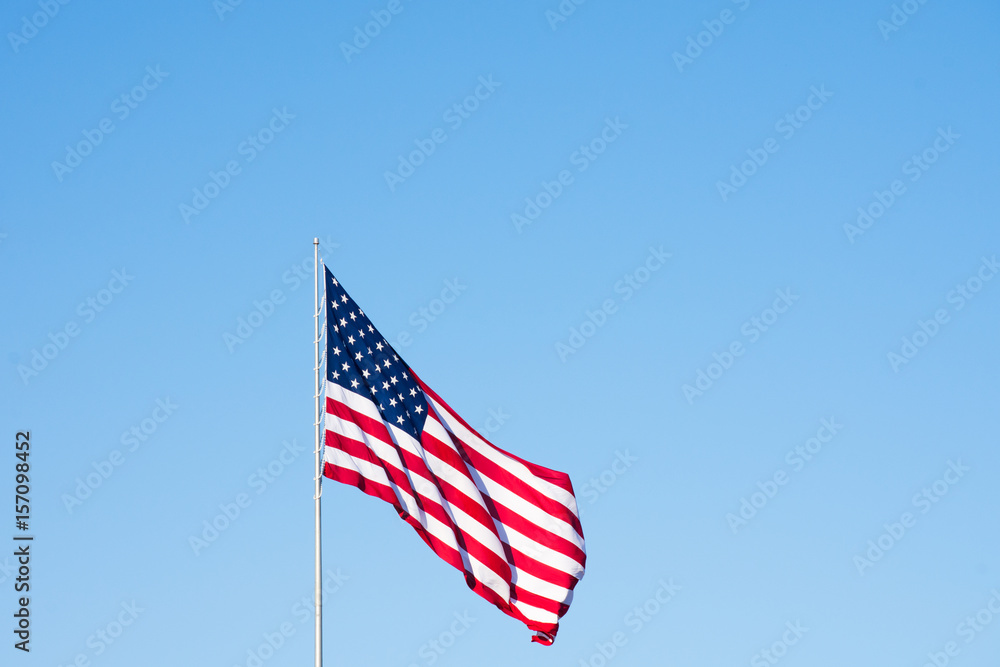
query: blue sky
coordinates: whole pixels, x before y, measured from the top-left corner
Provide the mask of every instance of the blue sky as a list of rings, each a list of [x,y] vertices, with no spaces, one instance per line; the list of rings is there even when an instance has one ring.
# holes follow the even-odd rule
[[[332,482],[324,495],[327,664],[376,665],[884,665],[992,666],[1000,648],[1000,584],[998,412],[996,167],[999,9],[994,3],[698,1],[684,4],[538,1],[486,7],[401,0],[342,4],[241,2],[99,3],[15,0],[3,6],[0,267],[3,283],[2,494],[14,495],[15,433],[31,430],[32,652],[27,656],[5,641],[3,665],[300,665],[311,660],[312,522],[312,239],[323,238],[325,261],[400,354],[452,407],[504,449],[572,476],[588,543],[588,570],[553,648],[530,645],[526,628],[481,601],[384,503]],[[0,609],[14,613],[12,560],[0,559]]]

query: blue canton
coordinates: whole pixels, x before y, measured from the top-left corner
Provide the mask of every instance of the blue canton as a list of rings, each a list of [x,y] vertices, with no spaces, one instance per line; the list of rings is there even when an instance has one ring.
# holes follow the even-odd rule
[[[419,441],[428,410],[428,405],[423,393],[412,376],[410,369],[372,324],[364,313],[327,268],[325,272],[326,286],[327,355],[326,359],[327,379],[353,392],[371,399],[378,407],[384,421],[404,430]]]

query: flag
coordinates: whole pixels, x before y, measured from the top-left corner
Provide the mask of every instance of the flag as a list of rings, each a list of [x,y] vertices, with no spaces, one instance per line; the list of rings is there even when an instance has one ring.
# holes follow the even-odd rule
[[[583,576],[586,561],[584,539],[572,484],[566,474],[538,466],[495,447],[472,428],[410,369],[329,271],[324,266],[326,327],[324,475],[388,502],[438,556],[464,573],[467,585],[505,613],[525,623],[535,634],[531,640],[550,646],[570,604],[574,587]]]

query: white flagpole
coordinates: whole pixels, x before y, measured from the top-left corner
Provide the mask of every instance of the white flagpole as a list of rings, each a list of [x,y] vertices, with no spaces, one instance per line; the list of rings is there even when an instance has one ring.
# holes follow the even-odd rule
[[[322,667],[322,605],[321,516],[321,494],[322,464],[321,431],[321,410],[320,401],[321,395],[320,372],[319,283],[318,238],[314,238],[314,279],[315,385],[315,488],[314,492],[315,514],[315,667]]]

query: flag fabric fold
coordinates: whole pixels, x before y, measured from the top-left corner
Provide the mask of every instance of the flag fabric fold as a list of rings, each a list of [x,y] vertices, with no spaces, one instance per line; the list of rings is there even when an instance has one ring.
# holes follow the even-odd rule
[[[410,369],[329,271],[324,267],[326,326],[324,475],[388,502],[438,556],[464,573],[467,585],[505,613],[525,623],[535,634],[532,640],[549,646],[555,639],[559,621],[571,603],[574,587],[583,576],[586,560],[584,538],[572,485],[568,475],[533,464],[495,447],[472,428]]]

